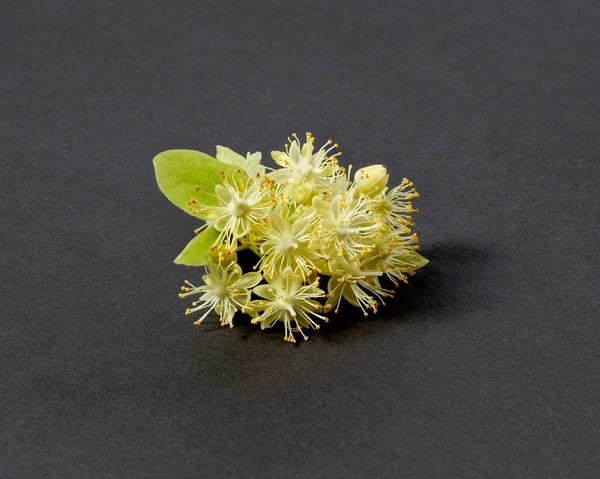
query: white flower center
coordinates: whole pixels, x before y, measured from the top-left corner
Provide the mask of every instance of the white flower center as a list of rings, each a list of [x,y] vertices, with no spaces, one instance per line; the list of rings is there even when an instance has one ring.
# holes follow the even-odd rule
[[[336,230],[337,234],[340,239],[345,239],[349,234],[350,233],[350,229],[347,223],[343,221],[343,223],[337,225]]]
[[[213,291],[214,296],[222,300],[226,299],[227,295],[227,291],[226,288],[224,284],[218,283],[220,284],[214,284],[212,293]]]
[[[236,217],[240,217],[246,215],[250,209],[248,203],[240,199],[234,198],[228,205],[228,210],[231,215]]]
[[[280,307],[283,309],[289,310],[293,310],[296,303],[296,298],[292,295],[288,294],[284,294],[279,300]]]
[[[280,240],[280,246],[281,250],[286,251],[292,249],[297,249],[298,247],[298,243],[296,242],[296,238],[291,234],[289,233],[285,233],[281,235]]]
[[[306,161],[300,161],[297,168],[298,173],[302,178],[306,179],[310,179],[313,175],[314,170],[313,168],[308,161],[304,160]]]

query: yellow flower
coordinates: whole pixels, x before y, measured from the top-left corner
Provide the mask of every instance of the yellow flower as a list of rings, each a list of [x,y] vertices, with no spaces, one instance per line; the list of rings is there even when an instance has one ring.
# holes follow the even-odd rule
[[[343,192],[341,191],[325,199],[317,197],[313,198],[313,206],[319,211],[320,220],[316,227],[316,234],[310,248],[321,248],[324,254],[332,258],[344,256],[350,259],[356,258],[370,249],[371,240],[381,227],[381,223],[371,210],[371,200],[360,194],[357,198],[353,189]]]
[[[295,133],[288,140],[290,144],[286,144],[286,151],[272,151],[271,155],[274,161],[283,168],[273,170],[268,176],[285,187],[284,192],[285,196],[293,199],[302,204],[309,204],[313,196],[319,193],[320,189],[331,184],[341,172],[337,162],[341,152],[329,155],[338,145],[329,140],[318,151],[314,152],[314,138],[311,133],[306,133],[306,141],[302,146]]]
[[[412,219],[411,213],[419,212],[418,208],[414,210],[411,200],[420,196],[409,180],[404,178],[401,184],[384,193],[381,197],[375,200],[373,204],[373,211],[387,223],[395,228],[404,229],[409,226],[414,226]]]
[[[340,257],[331,267],[331,277],[328,283],[328,298],[325,307],[325,313],[335,307],[335,311],[337,314],[342,297],[355,306],[360,307],[363,312],[364,316],[368,316],[368,311],[371,310],[376,313],[380,302],[385,305],[384,298],[389,297],[393,297],[393,291],[383,288],[377,278],[383,274],[381,270],[369,270],[366,265],[359,262],[349,262]]]
[[[217,185],[214,191],[218,202],[216,206],[199,205],[198,210],[206,220],[208,226],[214,226],[220,233],[215,245],[225,242],[228,246],[233,247],[236,240],[250,233],[255,225],[265,218],[274,205],[271,196],[271,182],[260,179],[247,178],[246,182],[238,181]]]
[[[205,284],[197,286],[186,280],[179,297],[183,298],[192,295],[200,295],[199,299],[192,303],[193,307],[186,310],[186,315],[205,309],[204,315],[193,324],[199,325],[202,321],[213,309],[219,314],[221,326],[227,326],[233,327],[233,316],[238,310],[250,311],[249,307],[251,288],[260,282],[262,277],[259,273],[253,272],[242,275],[242,271],[239,265],[233,261],[226,264],[221,262],[217,263],[210,261],[206,266],[207,273],[202,278]]]
[[[280,272],[289,266],[293,269],[298,269],[304,280],[317,268],[315,264],[322,256],[318,253],[309,249],[309,244],[315,233],[315,223],[319,220],[316,211],[312,208],[301,206],[291,213],[288,206],[284,204],[273,210],[267,219],[265,227],[261,230],[260,245],[259,250],[261,257],[258,265],[267,278],[271,278],[276,272]]]
[[[326,322],[328,318],[318,313],[322,312],[322,306],[317,300],[325,295],[324,291],[318,288],[318,279],[309,284],[304,284],[300,269],[293,270],[289,265],[281,273],[277,272],[272,277],[267,279],[269,283],[257,286],[253,291],[264,299],[252,301],[250,306],[256,313],[263,312],[253,319],[252,323],[260,323],[262,329],[269,328],[281,321],[284,325],[284,340],[291,342],[296,342],[293,333],[298,331],[306,341],[308,338],[302,328],[320,329],[314,319],[320,319]]]

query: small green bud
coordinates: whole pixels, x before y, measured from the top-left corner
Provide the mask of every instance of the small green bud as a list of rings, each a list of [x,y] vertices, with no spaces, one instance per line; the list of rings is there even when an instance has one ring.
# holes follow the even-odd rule
[[[300,184],[293,187],[291,192],[291,196],[295,199],[298,204],[309,205],[311,202],[314,195],[314,185],[310,182],[304,182]]]
[[[372,198],[383,192],[388,182],[389,176],[385,167],[381,165],[372,165],[367,167],[359,169],[355,174],[354,181],[358,191]]]

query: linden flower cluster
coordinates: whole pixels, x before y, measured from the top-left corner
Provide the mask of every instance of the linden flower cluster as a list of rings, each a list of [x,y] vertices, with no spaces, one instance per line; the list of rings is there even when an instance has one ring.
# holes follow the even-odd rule
[[[294,133],[282,151],[271,151],[271,157],[280,168],[271,168],[261,164],[260,152],[244,157],[224,147],[217,147],[216,159],[200,153],[183,150],[171,150],[155,157],[158,185],[171,200],[205,222],[196,232],[197,236],[176,259],[176,263],[205,267],[206,272],[198,286],[186,280],[179,297],[195,299],[185,313],[200,315],[194,324],[198,325],[213,311],[219,316],[221,325],[233,327],[236,313],[248,314],[263,330],[282,322],[285,341],[295,342],[297,336],[308,340],[305,329],[319,329],[320,323],[328,321],[326,313],[338,312],[342,299],[360,309],[365,316],[374,313],[394,295],[394,289],[429,261],[418,254],[418,236],[412,232],[414,210],[412,200],[419,197],[411,181],[405,179],[397,186],[389,189],[387,169],[381,165],[372,165],[352,173],[351,164],[347,169],[339,165],[337,145],[330,140],[317,150],[314,146],[315,138],[308,132],[303,143]],[[253,271],[244,273],[237,261],[238,252],[249,249],[258,256]],[[193,186],[196,192],[187,197],[185,206],[181,206],[181,196]],[[194,170],[197,178],[185,176]]]

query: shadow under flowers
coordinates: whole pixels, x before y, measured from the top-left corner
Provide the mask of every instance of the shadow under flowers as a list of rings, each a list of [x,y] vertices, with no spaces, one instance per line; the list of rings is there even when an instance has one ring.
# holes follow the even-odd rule
[[[319,333],[334,340],[343,331],[349,331],[366,321],[393,320],[411,321],[426,316],[428,320],[441,320],[451,313],[480,307],[490,301],[493,294],[489,275],[495,276],[494,257],[491,247],[473,243],[460,243],[436,244],[419,251],[431,262],[409,279],[409,285],[401,284],[396,290],[395,297],[386,301],[386,306],[381,306],[376,316],[371,313],[365,318],[361,310],[343,301],[338,313],[329,313],[330,322],[322,326]]]
[[[328,340],[338,340],[371,321],[416,321],[420,320],[435,321],[442,321],[448,318],[451,314],[488,306],[494,294],[494,280],[498,274],[496,266],[495,255],[491,246],[468,241],[463,242],[441,243],[424,247],[419,252],[431,261],[408,280],[409,284],[400,284],[395,293],[395,297],[386,300],[386,306],[381,306],[377,314],[370,313],[368,317],[364,317],[362,311],[343,300],[337,314],[331,312],[327,314],[329,323],[320,322],[321,328],[317,331],[306,331],[313,338],[322,337]],[[243,341],[249,339],[258,333],[262,338],[280,341],[284,326],[280,324],[260,332],[260,326],[251,324],[251,317],[239,314],[236,318],[236,330]],[[238,256],[238,261],[244,271],[252,271],[257,259],[255,255],[248,251],[244,251]],[[322,287],[326,287],[328,277],[322,277]]]

